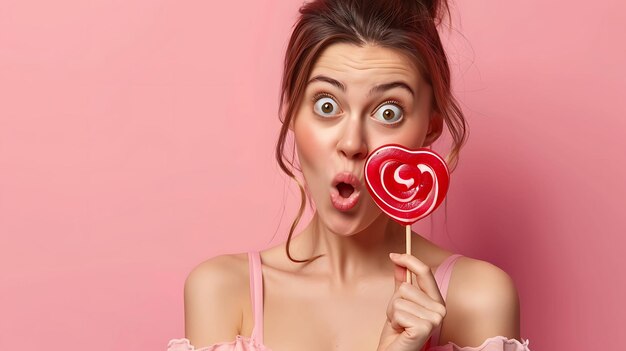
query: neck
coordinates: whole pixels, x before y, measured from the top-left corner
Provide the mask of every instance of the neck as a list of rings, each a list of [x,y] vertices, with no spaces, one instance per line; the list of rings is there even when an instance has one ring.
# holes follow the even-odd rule
[[[378,274],[388,276],[393,265],[388,256],[389,252],[396,252],[401,253],[405,252],[405,227],[397,223],[384,214],[379,215],[371,224],[359,232],[348,234],[338,234],[331,231],[320,219],[316,212],[308,225],[298,237],[298,244],[294,246],[294,251],[299,259],[322,255],[323,256],[315,260],[315,272],[319,273],[328,278],[331,285],[338,288],[349,286],[353,286],[359,281],[366,277],[371,277]]]

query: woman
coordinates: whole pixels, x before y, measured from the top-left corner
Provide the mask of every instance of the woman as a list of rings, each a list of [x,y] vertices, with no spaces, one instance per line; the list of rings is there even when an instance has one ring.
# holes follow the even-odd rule
[[[393,221],[378,208],[364,187],[363,167],[368,154],[382,144],[397,143],[413,149],[430,145],[441,136],[445,122],[455,142],[446,162],[453,168],[466,137],[466,124],[461,110],[451,94],[449,66],[436,29],[448,4],[439,1],[397,0],[318,0],[303,5],[286,52],[280,107],[282,128],[277,147],[277,159],[282,169],[299,184],[303,196],[300,211],[291,228],[287,242],[264,251],[214,257],[200,264],[189,275],[185,284],[185,338],[170,341],[169,350],[266,350],[279,351],[340,350],[414,351],[423,350],[493,350],[527,350],[528,341],[520,343],[518,295],[513,280],[495,265],[449,252],[413,232],[412,255],[389,256],[405,250],[404,228]],[[300,234],[291,238],[302,213],[306,197],[313,201],[315,209],[312,219]],[[287,133],[293,133],[300,168],[283,155]],[[306,189],[302,186],[286,163],[302,172]],[[412,272],[412,283],[404,282],[406,268]]]

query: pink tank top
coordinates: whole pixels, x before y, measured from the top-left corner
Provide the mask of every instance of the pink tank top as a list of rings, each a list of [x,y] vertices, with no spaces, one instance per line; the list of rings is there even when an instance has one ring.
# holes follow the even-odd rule
[[[250,290],[253,311],[254,325],[250,337],[237,335],[234,341],[217,343],[200,349],[195,349],[186,338],[170,340],[167,351],[272,351],[263,344],[263,298],[262,265],[259,252],[249,252]],[[427,351],[527,351],[528,340],[522,345],[519,341],[498,336],[486,340],[479,348],[461,348],[452,343],[442,346],[431,346]],[[442,296],[445,302],[452,269],[455,262],[462,255],[454,254],[447,257],[436,270],[434,275]],[[430,345],[437,345],[440,334],[439,326],[432,333]]]

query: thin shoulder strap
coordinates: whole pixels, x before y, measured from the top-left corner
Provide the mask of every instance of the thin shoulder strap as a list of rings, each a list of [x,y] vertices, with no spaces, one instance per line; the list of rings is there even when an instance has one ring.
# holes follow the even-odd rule
[[[256,252],[248,252],[250,276],[250,291],[252,304],[254,323],[253,329],[251,334],[251,338],[256,340],[262,344],[263,342],[263,294],[262,273],[262,269],[260,257],[260,253],[255,251]]]
[[[435,278],[438,285],[444,301],[446,300],[449,281],[454,264],[458,258],[464,256],[460,254],[453,254],[449,256],[440,264],[435,273]]]
[[[460,254],[453,254],[449,256],[440,264],[435,273],[435,279],[439,287],[440,292],[445,302],[447,298],[447,293],[449,282],[453,267],[458,258],[464,256]],[[433,330],[431,340],[431,347],[439,346],[438,345],[441,330],[440,325]]]

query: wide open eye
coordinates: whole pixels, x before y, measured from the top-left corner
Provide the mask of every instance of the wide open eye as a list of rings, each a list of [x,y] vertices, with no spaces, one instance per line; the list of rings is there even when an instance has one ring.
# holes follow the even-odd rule
[[[400,122],[403,118],[403,108],[396,103],[392,102],[387,102],[379,106],[379,107],[374,114],[377,120],[384,122],[386,124],[395,124]]]
[[[321,98],[316,98],[314,105],[314,111],[318,114],[322,116],[332,116],[338,114],[340,110],[338,105],[334,99],[326,95],[321,95]]]

